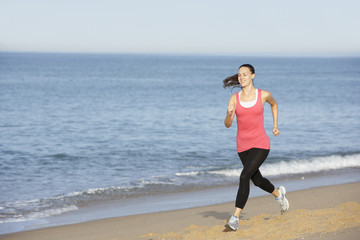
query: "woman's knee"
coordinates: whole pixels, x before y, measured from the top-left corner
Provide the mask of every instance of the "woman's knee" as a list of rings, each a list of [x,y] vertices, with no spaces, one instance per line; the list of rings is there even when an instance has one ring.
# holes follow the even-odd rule
[[[254,179],[251,179],[255,186],[259,187],[262,186],[262,179],[256,178],[252,178]]]
[[[251,178],[250,174],[247,173],[243,171],[240,176],[240,181],[243,182],[247,182],[248,181],[249,182]]]

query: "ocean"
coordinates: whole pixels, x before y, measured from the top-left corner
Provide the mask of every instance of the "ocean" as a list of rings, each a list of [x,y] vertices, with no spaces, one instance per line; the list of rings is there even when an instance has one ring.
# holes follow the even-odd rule
[[[275,57],[115,54],[3,53],[0,57],[0,234],[47,226],[68,223],[54,220],[70,215],[73,223],[101,218],[188,207],[212,203],[202,192],[207,191],[217,202],[234,200],[239,177],[242,166],[236,152],[236,123],[228,130],[223,124],[229,97],[241,89],[223,89],[222,80],[229,76],[237,73],[237,67],[246,62],[254,65],[256,72],[254,87],[270,91],[279,104],[279,137],[272,136],[272,118],[270,106],[265,106],[265,128],[271,142],[271,150],[268,158],[259,170],[272,181],[279,182],[294,181],[290,186],[297,189],[355,181],[360,181],[360,57]],[[173,207],[163,208],[171,201],[168,196],[177,196]],[[110,203],[112,207],[102,212],[98,207]],[[221,195],[222,189],[230,194],[227,198]],[[136,206],[144,206],[143,210],[135,212]],[[89,208],[97,210],[86,210],[86,217],[79,214]],[[151,205],[156,200],[157,206]],[[114,215],[114,208],[119,210]]]

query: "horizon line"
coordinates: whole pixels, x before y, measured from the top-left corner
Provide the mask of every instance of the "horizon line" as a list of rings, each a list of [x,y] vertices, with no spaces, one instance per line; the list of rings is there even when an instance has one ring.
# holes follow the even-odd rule
[[[275,52],[259,53],[255,52],[251,53],[247,52],[242,53],[216,52],[116,52],[118,51],[110,52],[106,51],[102,52],[98,51],[31,51],[6,51],[0,50],[0,53],[30,54],[75,54],[82,55],[80,54],[89,55],[145,55],[180,56],[211,56],[218,57],[222,56],[233,57],[360,57],[360,52],[355,52],[351,53],[347,52],[285,52]]]

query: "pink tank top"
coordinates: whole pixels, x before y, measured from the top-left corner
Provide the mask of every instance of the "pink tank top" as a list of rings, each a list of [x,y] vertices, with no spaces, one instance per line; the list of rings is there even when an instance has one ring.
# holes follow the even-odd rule
[[[237,132],[237,152],[242,152],[253,148],[270,149],[270,143],[269,138],[266,134],[264,127],[264,119],[263,112],[264,110],[261,98],[261,91],[262,90],[258,89],[257,99],[255,105],[249,108],[241,107],[239,96],[239,91],[236,95],[236,116],[238,129]]]

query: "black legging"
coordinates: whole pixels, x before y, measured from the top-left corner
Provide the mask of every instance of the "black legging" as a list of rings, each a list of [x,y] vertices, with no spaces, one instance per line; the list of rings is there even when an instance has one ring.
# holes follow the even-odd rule
[[[257,148],[253,148],[246,151],[238,153],[244,167],[241,173],[240,178],[240,182],[236,200],[236,207],[243,209],[247,201],[249,195],[250,189],[250,178],[254,184],[262,189],[267,192],[272,193],[275,189],[274,185],[267,179],[262,176],[259,170],[259,168],[265,160],[268,155],[270,150],[263,149]]]

